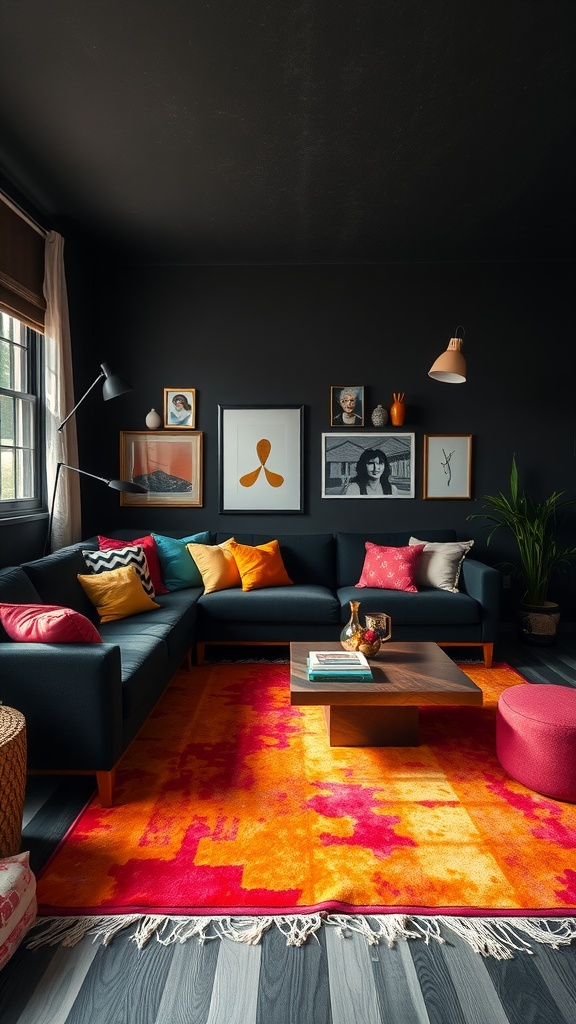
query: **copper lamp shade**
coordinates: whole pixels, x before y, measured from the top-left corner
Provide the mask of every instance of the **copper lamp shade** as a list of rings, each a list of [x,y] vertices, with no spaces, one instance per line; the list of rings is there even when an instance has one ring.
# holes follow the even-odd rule
[[[428,373],[430,377],[441,382],[452,383],[464,383],[466,380],[466,362],[461,351],[463,340],[461,337],[452,337],[446,350],[441,354],[433,364]]]

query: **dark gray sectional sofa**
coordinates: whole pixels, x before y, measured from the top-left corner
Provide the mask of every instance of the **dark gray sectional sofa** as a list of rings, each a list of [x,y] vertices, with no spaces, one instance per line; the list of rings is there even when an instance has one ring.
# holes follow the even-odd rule
[[[446,645],[482,646],[485,664],[490,666],[499,623],[501,580],[499,571],[467,556],[463,561],[458,594],[428,588],[415,593],[354,588],[363,568],[366,541],[393,546],[408,544],[410,533],[336,533],[277,535],[284,563],[294,585],[243,592],[239,588],[206,594],[196,586],[155,597],[160,608],[102,625],[76,576],[87,572],[81,549],[99,547],[95,537],[23,565],[0,570],[0,602],[54,604],[76,609],[97,625],[103,644],[43,644],[11,642],[0,625],[0,700],[22,711],[27,721],[29,769],[46,772],[96,773],[102,804],[112,804],[115,766],[139,730],[175,672],[195,648],[197,661],[202,662],[206,644],[268,643],[337,640],[350,614],[349,601],[361,600],[361,612],[384,611],[391,615],[393,639],[431,641]],[[456,541],[453,530],[416,531],[416,536],[427,541]],[[269,534],[234,533],[237,542],[256,546],[273,538]],[[122,530],[109,535],[128,541],[144,535],[147,530]],[[210,535],[213,544],[228,539],[230,532]]]

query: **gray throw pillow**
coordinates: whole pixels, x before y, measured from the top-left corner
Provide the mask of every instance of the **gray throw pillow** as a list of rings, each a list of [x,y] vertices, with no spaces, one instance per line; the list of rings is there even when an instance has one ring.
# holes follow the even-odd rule
[[[417,567],[415,580],[417,587],[430,587],[458,593],[458,584],[462,562],[464,558],[473,545],[474,541],[436,542],[428,542],[410,536],[409,545],[425,544],[424,549]]]

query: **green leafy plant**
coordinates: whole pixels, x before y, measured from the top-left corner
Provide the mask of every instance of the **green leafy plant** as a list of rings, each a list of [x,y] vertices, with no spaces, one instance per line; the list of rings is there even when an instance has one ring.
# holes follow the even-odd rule
[[[560,547],[557,540],[560,513],[576,503],[576,499],[564,498],[565,492],[554,492],[544,499],[537,501],[519,489],[517,463],[513,456],[510,479],[510,494],[485,495],[483,499],[482,512],[471,515],[466,519],[485,518],[492,524],[487,540],[487,546],[496,531],[504,526],[511,533],[516,543],[518,554],[517,562],[502,562],[499,568],[519,579],[524,589],[522,601],[530,605],[542,605],[546,602],[551,575],[554,570],[567,568],[576,558],[576,547]]]

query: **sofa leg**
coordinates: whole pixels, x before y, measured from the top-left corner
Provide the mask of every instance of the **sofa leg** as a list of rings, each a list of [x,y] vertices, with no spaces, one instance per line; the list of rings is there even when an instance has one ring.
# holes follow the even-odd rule
[[[205,646],[204,642],[196,642],[196,665],[202,665],[204,661],[205,653]]]
[[[483,649],[484,664],[486,668],[491,668],[493,663],[493,650],[494,646],[493,643],[487,643],[482,645]]]
[[[113,769],[110,771],[97,771],[96,774],[99,798],[103,807],[113,807],[113,801],[115,778],[116,771]]]

